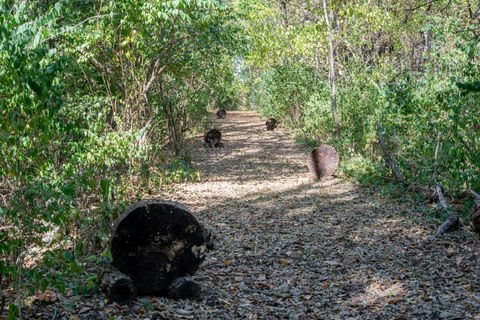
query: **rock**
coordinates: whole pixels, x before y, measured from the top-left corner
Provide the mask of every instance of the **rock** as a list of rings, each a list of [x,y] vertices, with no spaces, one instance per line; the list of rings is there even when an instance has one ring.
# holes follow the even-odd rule
[[[227,113],[225,109],[221,109],[217,111],[216,115],[218,119],[225,119],[227,115]]]
[[[208,147],[213,148],[223,147],[223,144],[220,142],[222,137],[221,132],[217,129],[211,129],[204,134],[204,146]]]
[[[338,154],[334,148],[328,145],[324,144],[317,148],[313,149],[310,155],[307,165],[310,173],[313,178],[319,179],[330,176],[337,170],[339,163],[339,158]]]
[[[175,279],[169,286],[168,289],[168,297],[174,299],[199,299],[201,296],[201,287],[196,283],[184,277]]]
[[[269,118],[266,122],[266,127],[268,131],[270,131],[274,130],[277,126],[278,123],[276,119],[272,118]]]
[[[100,286],[110,300],[120,304],[128,304],[137,297],[137,290],[135,285],[131,278],[123,273],[110,266],[102,273]]]
[[[176,279],[188,275],[193,275],[204,260],[206,252],[212,248],[209,234],[206,230],[184,206],[174,202],[158,200],[145,200],[130,206],[118,220],[115,226],[111,243],[112,265],[133,280],[139,295],[167,295],[169,285]]]
[[[474,207],[472,215],[473,229],[477,234],[480,234],[480,205],[478,204],[477,203]]]

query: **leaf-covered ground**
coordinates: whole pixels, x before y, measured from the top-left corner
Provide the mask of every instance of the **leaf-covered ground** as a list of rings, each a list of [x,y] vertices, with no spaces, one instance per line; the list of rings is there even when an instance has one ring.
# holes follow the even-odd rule
[[[216,126],[221,127],[225,148],[216,152],[203,148],[200,136],[193,144],[194,166],[202,172],[201,182],[174,185],[174,190],[157,196],[185,203],[216,236],[216,246],[194,278],[204,289],[204,299],[198,302],[169,300],[164,298],[146,297],[127,307],[110,304],[101,294],[90,297],[64,297],[42,309],[38,309],[32,316],[62,319],[108,319],[115,316],[125,319],[363,319],[480,319],[480,244],[468,227],[439,239],[431,238],[435,227],[412,208],[380,198],[368,190],[341,179],[313,181],[307,176],[306,160],[308,149],[292,142],[281,130],[266,131],[264,123],[255,112],[229,112],[226,120],[216,120]]]

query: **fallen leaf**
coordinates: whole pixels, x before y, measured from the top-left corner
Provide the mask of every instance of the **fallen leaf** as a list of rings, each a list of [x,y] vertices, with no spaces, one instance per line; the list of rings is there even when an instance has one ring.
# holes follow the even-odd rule
[[[323,262],[328,265],[335,266],[341,265],[341,263],[337,261],[332,260],[328,260]]]
[[[279,261],[281,265],[285,267],[289,265],[289,261],[285,259],[280,259]]]

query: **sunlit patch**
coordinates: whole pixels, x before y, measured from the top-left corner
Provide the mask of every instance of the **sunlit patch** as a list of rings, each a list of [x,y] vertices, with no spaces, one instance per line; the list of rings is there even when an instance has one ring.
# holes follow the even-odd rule
[[[289,217],[307,216],[311,214],[314,209],[313,205],[309,207],[305,207],[295,210],[289,210],[286,215]]]
[[[375,279],[365,290],[362,294],[352,297],[351,302],[352,305],[357,306],[362,305],[366,306],[370,305],[387,304],[399,302],[405,295],[406,291],[401,283]]]

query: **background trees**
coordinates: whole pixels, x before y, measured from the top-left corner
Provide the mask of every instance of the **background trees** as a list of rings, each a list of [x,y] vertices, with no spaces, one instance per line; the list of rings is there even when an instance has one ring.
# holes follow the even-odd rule
[[[478,5],[468,1],[432,1],[428,2],[408,1],[358,1],[354,2],[330,1],[325,14],[323,1],[254,2],[254,9],[248,5],[252,1],[244,1],[246,29],[250,37],[251,48],[244,60],[247,77],[252,84],[249,102],[252,107],[259,108],[264,114],[282,119],[285,124],[294,128],[299,138],[313,143],[326,142],[334,145],[341,151],[344,171],[360,178],[387,177],[391,175],[378,148],[377,123],[381,126],[388,147],[395,156],[408,183],[425,186],[432,185],[434,150],[440,133],[439,169],[441,182],[451,193],[460,192],[468,188],[479,188],[479,110],[478,106],[479,52],[479,32],[474,23],[478,22],[480,11]],[[337,138],[331,110],[332,98],[328,93],[333,88],[329,70],[335,69],[338,111],[342,126],[341,136]],[[329,53],[329,34],[332,38],[333,51]],[[329,30],[325,16],[332,23]]]

